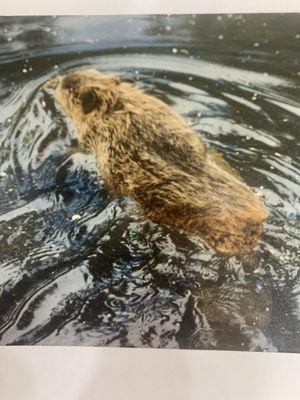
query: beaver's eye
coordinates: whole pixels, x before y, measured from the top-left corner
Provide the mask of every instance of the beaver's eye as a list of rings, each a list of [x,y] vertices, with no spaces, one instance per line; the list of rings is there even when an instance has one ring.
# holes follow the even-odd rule
[[[94,91],[92,90],[91,90],[84,93],[81,98],[81,102],[83,111],[85,114],[92,112],[99,104],[99,101]]]

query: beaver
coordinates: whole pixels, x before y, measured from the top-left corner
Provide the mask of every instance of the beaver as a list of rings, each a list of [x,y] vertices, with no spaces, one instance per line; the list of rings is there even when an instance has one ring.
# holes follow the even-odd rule
[[[57,101],[66,115],[70,117],[76,128],[79,143],[95,153],[98,166],[107,187],[112,194],[118,196],[126,195],[132,198],[139,206],[144,216],[158,224],[182,230],[201,239],[218,252],[229,254],[248,253],[252,250],[261,234],[266,213],[260,200],[252,190],[245,184],[240,176],[222,157],[217,151],[206,146],[185,120],[162,101],[144,92],[131,83],[123,80],[116,76],[89,69],[72,72],[51,79],[44,87],[54,87]]]

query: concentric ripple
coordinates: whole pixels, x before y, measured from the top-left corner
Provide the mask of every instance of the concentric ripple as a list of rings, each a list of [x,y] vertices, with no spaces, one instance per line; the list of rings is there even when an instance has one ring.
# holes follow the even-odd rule
[[[0,117],[0,344],[84,345],[272,351],[300,351],[300,285],[299,281],[300,231],[300,162],[299,139],[300,93],[296,77],[264,72],[251,68],[251,63],[233,67],[230,62],[210,61],[210,53],[184,41],[182,46],[140,47],[133,50],[104,49],[91,52],[91,48],[80,47],[80,52],[70,53],[49,68],[47,63],[61,53],[61,47],[48,53],[13,53],[11,60],[3,58],[10,66],[2,76],[0,91],[1,112]],[[252,255],[247,257],[227,257],[218,255],[198,240],[181,232],[161,227],[145,219],[130,198],[109,199],[93,156],[85,153],[76,146],[76,135],[72,124],[63,114],[52,96],[42,89],[42,84],[58,72],[62,73],[82,67],[91,67],[133,79],[140,88],[164,101],[185,118],[207,144],[221,152],[229,163],[237,169],[248,184],[262,196],[268,212],[264,235]],[[17,67],[28,71],[31,64],[33,73],[25,78],[16,72]],[[258,54],[260,64],[267,60],[267,54]]]

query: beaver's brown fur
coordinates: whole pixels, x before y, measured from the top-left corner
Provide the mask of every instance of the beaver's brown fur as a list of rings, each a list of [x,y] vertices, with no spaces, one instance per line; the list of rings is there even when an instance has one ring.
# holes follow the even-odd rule
[[[155,97],[148,95],[131,84],[121,81],[114,76],[103,74],[94,70],[85,70],[71,73],[62,77],[58,77],[50,82],[50,86],[55,83],[57,100],[65,112],[73,121],[76,127],[79,142],[94,151],[105,183],[116,195],[128,195],[137,202],[145,216],[157,223],[184,230],[189,233],[200,237],[218,251],[231,254],[250,251],[256,243],[262,231],[262,221],[267,217],[260,201],[254,193],[218,153],[206,147],[188,124],[167,105]]]

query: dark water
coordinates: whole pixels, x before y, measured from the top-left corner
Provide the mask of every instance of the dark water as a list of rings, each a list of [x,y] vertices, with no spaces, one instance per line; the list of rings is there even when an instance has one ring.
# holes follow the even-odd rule
[[[125,17],[17,17],[0,19],[0,288],[0,344],[84,345],[282,351],[300,352],[300,285],[299,281],[300,231],[299,217],[300,179],[300,119],[300,15],[157,16]],[[205,142],[218,149],[264,199],[269,214],[263,237],[253,255],[247,258],[221,256],[206,248],[200,241],[181,232],[160,227],[146,220],[128,197],[111,201],[97,172],[94,157],[77,149],[74,128],[62,113],[52,97],[42,89],[42,84],[52,75],[87,66],[133,78],[141,88],[167,102],[197,130]]]

